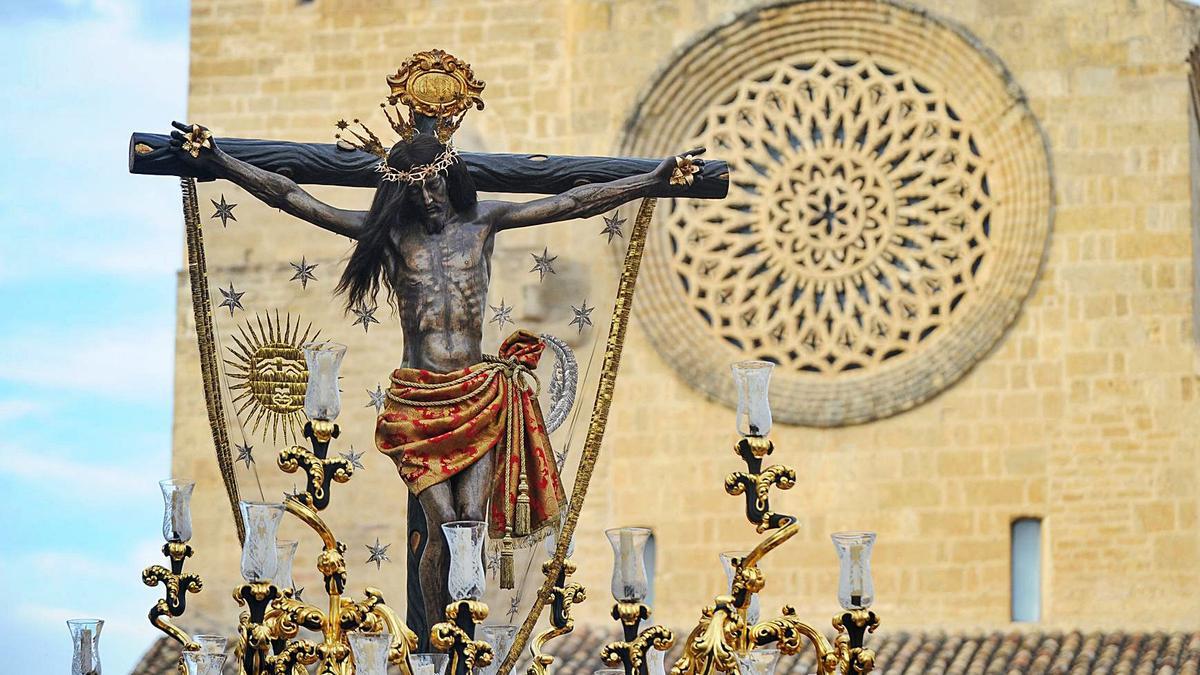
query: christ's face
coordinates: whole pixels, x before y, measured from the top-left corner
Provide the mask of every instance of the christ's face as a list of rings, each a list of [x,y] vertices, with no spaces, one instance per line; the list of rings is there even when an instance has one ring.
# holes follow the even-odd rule
[[[410,186],[410,193],[415,202],[418,213],[429,231],[440,231],[445,222],[450,215],[451,208],[445,178],[440,174],[436,174],[423,181]]]

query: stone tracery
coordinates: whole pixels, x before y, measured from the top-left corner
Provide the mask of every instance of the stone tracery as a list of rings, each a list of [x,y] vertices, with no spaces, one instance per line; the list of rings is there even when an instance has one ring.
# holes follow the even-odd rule
[[[733,394],[712,364],[751,357],[780,363],[776,389],[781,420],[823,426],[860,422],[892,414],[927,399],[957,379],[999,339],[1034,280],[1049,225],[1049,173],[1040,131],[1000,65],[956,30],[887,2],[854,0],[833,11],[824,3],[791,2],[743,15],[692,44],[656,80],[636,112],[624,150],[651,155],[662,145],[703,146],[731,163],[730,197],[722,202],[668,204],[647,259],[652,311],[640,313],[656,346],[691,384],[729,403]],[[654,97],[665,90],[679,96],[668,109]]]

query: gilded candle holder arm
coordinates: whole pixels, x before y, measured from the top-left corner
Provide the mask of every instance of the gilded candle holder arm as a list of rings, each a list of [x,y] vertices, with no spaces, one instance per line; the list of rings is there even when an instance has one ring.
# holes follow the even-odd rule
[[[606,530],[605,534],[612,546],[614,558],[611,589],[615,602],[611,614],[622,626],[623,639],[607,644],[601,649],[600,658],[607,666],[624,668],[625,675],[648,675],[647,653],[652,649],[666,651],[674,645],[675,639],[673,632],[664,626],[654,625],[638,631],[643,622],[649,619],[653,610],[643,601],[650,595],[650,581],[646,565],[645,548],[652,534],[651,529],[640,527],[623,527]]]
[[[188,593],[198,593],[204,587],[201,578],[196,574],[183,572],[185,560],[193,555],[193,548],[187,543],[192,537],[190,502],[195,482],[183,479],[168,479],[159,482],[164,501],[164,511],[162,533],[166,542],[162,549],[162,554],[170,560],[170,570],[158,564],[143,569],[142,578],[146,586],[154,587],[160,584],[164,586],[165,597],[154,604],[147,615],[150,623],[170,637],[180,643],[185,651],[196,651],[201,648],[187,633],[172,623],[170,619],[180,617],[186,610],[186,597]]]
[[[573,631],[574,625],[571,609],[573,605],[586,600],[586,589],[580,584],[572,582],[567,584],[568,577],[576,571],[576,565],[567,557],[563,563],[554,585],[551,590],[551,600],[550,627],[536,635],[530,643],[529,651],[532,658],[531,664],[526,671],[527,675],[547,675],[549,668],[554,662],[554,656],[544,652],[544,648],[549,641]],[[549,559],[542,566],[542,573],[548,575],[554,559]]]

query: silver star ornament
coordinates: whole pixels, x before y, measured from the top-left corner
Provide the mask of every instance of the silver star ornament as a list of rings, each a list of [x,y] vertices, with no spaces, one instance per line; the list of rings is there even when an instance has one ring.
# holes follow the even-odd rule
[[[299,263],[293,262],[289,263],[295,271],[295,274],[291,277],[290,281],[298,281],[302,283],[302,288],[306,289],[308,280],[316,280],[313,270],[320,264],[307,264],[305,256]]]
[[[373,316],[378,307],[367,308],[365,304],[361,304],[357,307],[351,310],[357,317],[352,325],[362,325],[365,333],[369,331],[369,325],[372,323],[378,324],[380,322]]]
[[[557,256],[550,256],[545,246],[542,256],[531,253],[531,255],[534,259],[534,265],[530,272],[539,272],[539,281],[543,281],[547,273],[552,274],[556,274],[552,265],[553,261],[557,259]]]
[[[233,214],[233,210],[238,204],[228,204],[223,194],[221,194],[219,203],[215,200],[210,200],[216,209],[214,213],[210,218],[219,218],[224,228],[227,224],[228,219],[236,222],[236,218]]]
[[[370,400],[364,407],[375,407],[378,415],[386,405],[387,395],[382,389],[381,385],[377,384],[377,387],[375,391],[367,390]]]
[[[503,331],[505,323],[514,323],[511,317],[512,307],[506,305],[503,298],[499,306],[489,306],[493,313],[493,317],[488,321],[491,323],[497,323],[499,330]]]
[[[621,227],[627,220],[623,218],[620,218],[618,213],[615,211],[611,217],[607,216],[603,218],[605,225],[600,235],[607,235],[607,243],[611,244],[615,236],[623,239],[623,235]]]
[[[364,465],[361,463],[361,459],[364,453],[354,451],[352,446],[349,451],[340,453],[341,457],[347,461],[353,469],[364,469]]]
[[[228,307],[230,311],[232,317],[236,308],[244,310],[241,299],[245,292],[238,292],[231,282],[228,290],[220,288],[218,289],[224,298],[218,307]]]
[[[249,469],[251,465],[255,463],[255,461],[252,455],[253,446],[246,444],[235,444],[238,455],[235,461],[244,462],[247,469]]]
[[[365,545],[369,552],[369,557],[366,561],[366,565],[373,562],[377,565],[377,569],[380,569],[383,562],[390,562],[390,558],[386,553],[391,544],[381,545],[377,537],[374,545]]]
[[[581,333],[585,326],[589,326],[593,325],[590,315],[595,308],[588,306],[585,298],[581,307],[570,306],[574,316],[568,325],[574,325],[578,326],[578,332]]]

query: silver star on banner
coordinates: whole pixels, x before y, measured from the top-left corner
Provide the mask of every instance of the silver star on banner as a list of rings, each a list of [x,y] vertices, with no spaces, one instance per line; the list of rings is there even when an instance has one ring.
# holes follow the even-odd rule
[[[255,461],[252,455],[253,446],[246,444],[235,444],[238,455],[235,461],[239,461],[244,462],[247,469],[249,469],[251,465],[255,463]]]
[[[489,322],[498,324],[499,330],[503,331],[505,323],[514,323],[511,317],[512,307],[506,305],[502,298],[500,306],[489,306],[494,313]]]
[[[361,452],[355,452],[352,445],[349,451],[340,453],[341,457],[347,461],[353,469],[364,469],[364,467],[360,460],[363,455]]]
[[[209,218],[220,218],[223,228],[227,225],[227,220],[232,220],[236,222],[236,218],[233,214],[233,210],[238,204],[228,204],[223,194],[221,194],[219,203],[215,200],[210,199],[217,211]]]
[[[302,288],[306,289],[308,280],[317,280],[312,271],[320,264],[312,264],[310,265],[306,263],[306,258],[302,256],[302,260],[298,263],[293,262],[289,263],[296,271],[290,281],[300,281],[302,284]]]
[[[585,299],[582,304],[582,307],[576,307],[572,305],[571,309],[574,314],[574,318],[570,321],[569,325],[577,325],[580,334],[585,326],[589,326],[593,325],[590,315],[595,308],[593,307],[588,307]]]
[[[369,309],[363,303],[351,311],[358,317],[351,325],[357,325],[361,324],[364,328],[364,332],[368,332],[370,323],[374,323],[378,324],[380,322],[373,316],[378,307],[373,307]]]
[[[294,586],[293,598],[299,601],[302,600],[302,594],[304,590],[304,587],[295,588]]]
[[[552,266],[553,261],[557,259],[557,256],[549,256],[548,249],[544,247],[542,257],[532,253],[530,254],[534,259],[534,265],[530,272],[539,272],[539,281],[543,281],[546,273],[557,274]]]
[[[511,601],[509,610],[507,614],[510,621],[513,620],[519,611],[520,597],[514,596]]]
[[[391,544],[381,545],[378,536],[374,545],[365,545],[370,554],[369,558],[365,561],[367,565],[373,562],[377,565],[377,569],[380,569],[383,562],[390,562],[390,558],[387,554],[387,550]]]
[[[611,217],[605,216],[603,219],[605,224],[604,228],[600,234],[607,235],[607,243],[611,244],[614,236],[624,239],[621,227],[627,220],[623,218],[619,218],[619,213],[615,212]]]
[[[237,292],[232,283],[231,283],[228,291],[221,288],[218,289],[224,298],[218,307],[228,307],[232,317],[235,309],[244,309],[240,299],[246,292]]]
[[[381,385],[377,384],[377,389],[373,391],[367,390],[370,400],[364,407],[375,407],[378,413],[382,411],[386,403],[387,397],[386,392],[383,391]]]

